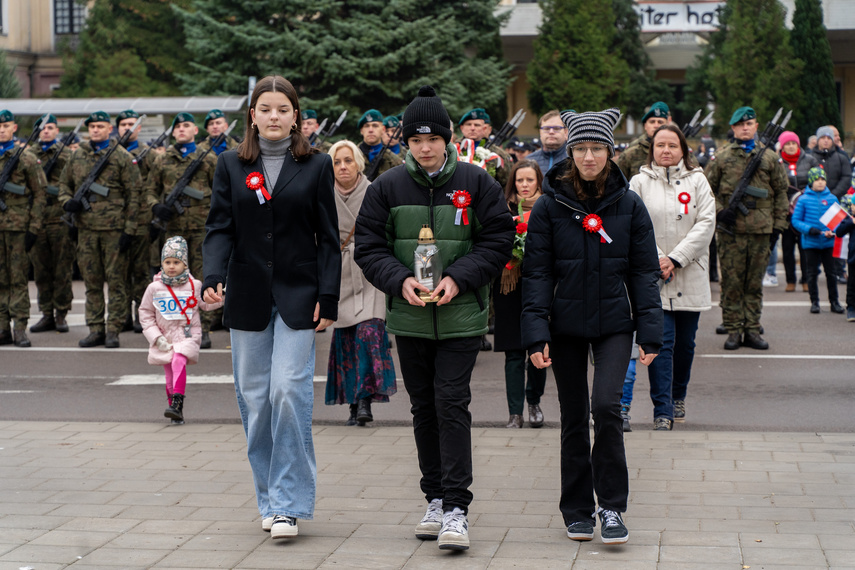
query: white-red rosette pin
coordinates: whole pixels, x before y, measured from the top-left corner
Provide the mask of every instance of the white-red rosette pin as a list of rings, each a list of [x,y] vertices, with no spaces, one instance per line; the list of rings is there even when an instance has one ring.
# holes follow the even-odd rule
[[[678,196],[679,202],[684,205],[684,214],[688,214],[689,210],[688,206],[690,202],[692,196],[687,192],[681,192]]]
[[[265,180],[263,174],[259,172],[252,172],[247,176],[246,181],[247,188],[255,192],[258,198],[260,204],[263,204],[265,199],[267,200],[271,200],[271,196],[265,186]]]
[[[452,202],[457,209],[455,220],[455,225],[460,225],[462,220],[463,225],[469,225],[468,212],[468,207],[471,203],[471,196],[466,190],[457,190],[452,195]]]
[[[601,236],[601,243],[612,243],[612,239],[606,232],[603,227],[601,218],[597,215],[592,213],[587,215],[583,220],[583,226],[586,232],[597,233]]]

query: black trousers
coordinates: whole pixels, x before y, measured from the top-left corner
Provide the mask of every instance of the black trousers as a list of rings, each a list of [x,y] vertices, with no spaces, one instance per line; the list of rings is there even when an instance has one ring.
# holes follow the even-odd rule
[[[829,302],[838,301],[838,295],[836,275],[837,275],[834,265],[836,260],[833,256],[833,248],[818,249],[810,248],[804,249],[806,259],[808,282],[808,287],[811,303],[819,303],[818,282],[818,271],[821,262],[824,270],[827,283],[828,297]]]
[[[791,284],[796,284],[796,273],[795,250],[797,246],[799,253],[800,283],[807,283],[807,277],[806,258],[801,244],[800,235],[790,229],[786,229],[781,235],[782,245],[783,262],[785,269],[786,279],[786,283]]]
[[[422,477],[420,486],[428,501],[438,498],[443,499],[443,510],[449,511],[456,507],[467,512],[473,496],[469,488],[472,482],[471,416],[468,407],[471,400],[470,379],[480,348],[481,336],[441,340],[432,340],[412,337],[396,336],[396,343],[405,387],[410,398],[415,440]]]
[[[630,359],[633,339],[631,332],[592,339],[573,337],[556,337],[550,345],[550,354],[558,391],[561,415],[561,496],[559,506],[565,525],[592,519],[596,512],[595,495],[600,508],[622,512],[626,512],[628,497],[628,476],[620,410],[620,401],[624,379]],[[593,353],[594,367],[593,388],[589,399],[587,373],[589,345]],[[594,420],[594,444],[591,448],[589,421],[591,414]]]

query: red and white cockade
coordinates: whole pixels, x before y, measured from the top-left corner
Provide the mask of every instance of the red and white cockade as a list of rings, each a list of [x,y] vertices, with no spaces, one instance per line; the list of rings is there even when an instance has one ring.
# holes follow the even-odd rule
[[[265,200],[271,200],[271,196],[265,186],[265,179],[262,173],[258,172],[252,172],[247,176],[246,181],[247,188],[255,192],[258,198],[260,204],[263,204]]]
[[[602,224],[602,220],[598,215],[591,213],[586,216],[583,220],[583,226],[586,232],[597,233],[601,236],[601,243],[611,243],[613,240],[605,231]]]

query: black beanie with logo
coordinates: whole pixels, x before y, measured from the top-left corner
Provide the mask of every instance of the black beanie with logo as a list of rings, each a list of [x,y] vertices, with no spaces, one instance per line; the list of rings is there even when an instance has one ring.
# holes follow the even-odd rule
[[[452,135],[450,118],[441,100],[431,86],[424,86],[419,89],[417,97],[413,99],[405,111],[403,117],[403,137],[406,142],[410,137],[423,134],[435,134],[441,136],[448,145]]]

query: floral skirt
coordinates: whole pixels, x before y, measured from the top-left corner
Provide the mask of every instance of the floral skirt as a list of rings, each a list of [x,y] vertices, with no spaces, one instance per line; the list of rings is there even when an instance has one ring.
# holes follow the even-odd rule
[[[334,329],[330,351],[325,399],[326,405],[341,404],[355,404],[358,400],[369,397],[374,402],[388,402],[391,395],[395,394],[397,390],[394,364],[391,354],[389,340],[383,319],[371,319],[350,327]]]

